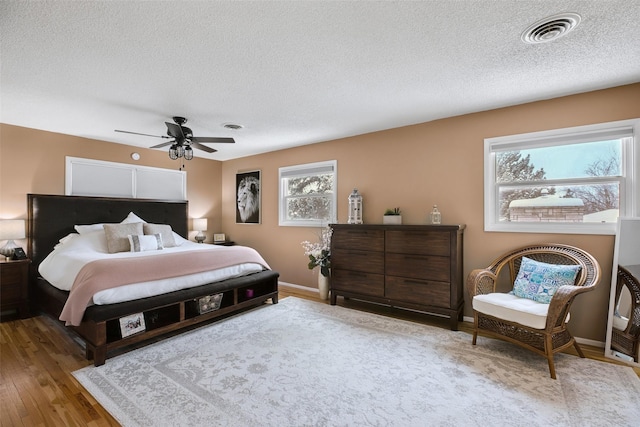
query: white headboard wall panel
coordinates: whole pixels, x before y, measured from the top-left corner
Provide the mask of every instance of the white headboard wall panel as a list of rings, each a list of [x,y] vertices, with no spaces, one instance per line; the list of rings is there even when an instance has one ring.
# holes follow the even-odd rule
[[[71,157],[66,157],[65,180],[65,195],[112,197],[135,198],[170,200],[186,200],[186,172],[166,169]]]

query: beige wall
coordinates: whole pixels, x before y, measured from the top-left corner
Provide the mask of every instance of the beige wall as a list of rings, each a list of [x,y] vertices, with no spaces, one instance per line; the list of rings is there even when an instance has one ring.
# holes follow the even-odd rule
[[[0,218],[26,218],[27,205],[26,193],[57,194],[65,194],[65,156],[69,156],[171,169],[178,169],[181,164],[168,158],[167,152],[104,142],[100,141],[2,124],[0,128]],[[189,202],[189,217],[204,217],[209,219],[208,238],[212,241],[212,234],[221,228],[221,206],[220,195],[222,162],[195,158],[186,163],[187,179],[187,195]],[[136,163],[130,156],[133,151],[140,153],[141,157]]]
[[[231,239],[259,250],[273,269],[280,272],[282,281],[315,288],[317,272],[308,271],[300,241],[314,239],[319,231],[314,228],[278,227],[278,167],[334,159],[338,160],[338,222],[345,223],[347,219],[347,196],[356,186],[364,197],[364,219],[366,223],[380,223],[385,208],[401,207],[405,224],[424,224],[432,205],[438,204],[445,223],[466,224],[464,264],[465,275],[472,269],[485,266],[498,255],[517,246],[542,242],[560,242],[581,247],[592,253],[601,263],[604,279],[597,290],[579,297],[572,311],[571,327],[576,336],[604,342],[613,249],[614,236],[513,233],[484,233],[483,227],[483,138],[640,117],[640,84],[626,86],[452,118],[223,162],[195,159],[187,164],[188,178],[188,195],[192,217],[208,216],[210,223],[209,240],[214,232],[224,232]],[[164,152],[138,148],[5,125],[0,126],[0,218],[26,217],[26,192],[64,194],[64,156],[73,156],[132,164],[131,151],[139,151],[143,157],[137,164],[168,168],[178,167]],[[262,170],[262,225],[235,224],[235,173],[250,170]],[[464,315],[472,314],[467,300]]]
[[[316,228],[278,227],[278,167],[335,159],[338,163],[338,222],[346,224],[349,192],[356,186],[364,197],[364,223],[381,223],[385,208],[401,207],[405,224],[425,224],[432,205],[437,204],[443,216],[443,223],[467,224],[464,239],[464,265],[465,275],[472,269],[485,266],[502,253],[518,246],[531,243],[556,242],[578,246],[592,253],[602,265],[603,281],[595,291],[578,298],[572,311],[571,326],[577,336],[604,342],[608,304],[614,236],[483,232],[483,144],[485,138],[640,117],[640,84],[621,87],[440,120],[416,125],[223,162],[222,215],[223,228],[230,238],[260,250],[274,269],[280,272],[282,281],[316,287],[316,273],[306,269],[307,262],[300,245],[301,241],[316,238]],[[236,172],[256,169],[262,170],[262,225],[235,224],[235,176]],[[471,316],[470,304],[467,300],[464,315]]]

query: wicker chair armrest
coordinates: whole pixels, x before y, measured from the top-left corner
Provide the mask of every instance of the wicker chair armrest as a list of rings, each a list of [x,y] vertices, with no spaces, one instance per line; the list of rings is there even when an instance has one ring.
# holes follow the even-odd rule
[[[496,276],[490,269],[475,269],[468,274],[466,285],[467,291],[472,299],[475,295],[481,295],[495,292],[496,280]]]
[[[554,294],[551,300],[547,316],[546,329],[552,329],[557,323],[560,316],[563,316],[562,322],[565,322],[564,318],[568,312],[564,310],[572,301],[575,297],[581,293],[588,292],[594,289],[594,286],[581,286],[565,285],[558,288]]]

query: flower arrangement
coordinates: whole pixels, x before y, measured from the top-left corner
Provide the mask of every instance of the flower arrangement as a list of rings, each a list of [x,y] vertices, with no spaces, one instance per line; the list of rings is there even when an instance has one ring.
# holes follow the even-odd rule
[[[394,216],[401,215],[401,211],[400,208],[397,207],[392,209],[387,209],[384,214],[384,215],[389,216]]]
[[[309,258],[308,268],[311,270],[318,266],[320,267],[320,272],[324,277],[329,277],[331,265],[330,257],[331,259],[330,247],[332,231],[331,227],[322,228],[319,238],[319,242],[313,243],[306,241],[300,242],[305,251],[305,255]]]

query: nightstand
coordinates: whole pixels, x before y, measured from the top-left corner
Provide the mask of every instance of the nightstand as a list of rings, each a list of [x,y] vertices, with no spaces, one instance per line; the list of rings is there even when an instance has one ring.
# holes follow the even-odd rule
[[[214,242],[215,245],[224,246],[234,246],[235,244],[235,242],[233,241],[224,241],[220,242]]]
[[[19,317],[24,318],[29,316],[28,276],[30,259],[20,260],[0,261],[0,311],[4,312],[5,310],[16,309]]]

